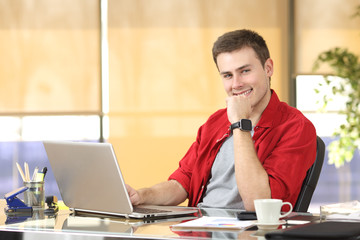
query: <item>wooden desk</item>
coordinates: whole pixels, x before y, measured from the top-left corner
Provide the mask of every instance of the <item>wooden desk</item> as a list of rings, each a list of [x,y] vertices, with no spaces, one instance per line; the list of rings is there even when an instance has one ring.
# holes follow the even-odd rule
[[[85,239],[89,240],[108,239],[252,239],[250,240],[264,239],[265,232],[257,231],[256,228],[243,231],[179,231],[175,232],[169,227],[172,225],[188,219],[195,219],[195,216],[181,218],[163,219],[148,223],[141,221],[122,218],[103,218],[93,217],[75,216],[69,211],[62,210],[55,216],[47,216],[37,212],[31,217],[26,217],[22,220],[14,218],[10,218],[5,215],[4,211],[0,211],[0,240],[5,239],[9,240],[14,239],[67,239],[74,240]],[[201,211],[202,215],[221,217],[233,217],[237,210],[211,209],[206,209]],[[6,205],[5,200],[0,200],[0,208],[3,209]],[[12,221],[16,223],[8,223]]]

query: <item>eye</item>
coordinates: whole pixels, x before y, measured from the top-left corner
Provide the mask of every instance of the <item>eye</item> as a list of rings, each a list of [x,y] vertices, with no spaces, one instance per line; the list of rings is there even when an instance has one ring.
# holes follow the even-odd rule
[[[226,73],[228,74],[224,74],[221,76],[225,79],[230,79],[232,76],[232,74]]]
[[[241,74],[245,74],[251,71],[249,70],[251,69],[245,69],[241,71]]]

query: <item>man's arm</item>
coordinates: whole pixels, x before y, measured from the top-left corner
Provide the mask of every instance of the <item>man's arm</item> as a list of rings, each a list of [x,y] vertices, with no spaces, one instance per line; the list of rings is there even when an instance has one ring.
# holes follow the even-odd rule
[[[250,132],[243,131],[237,128],[233,130],[234,152],[234,157],[235,173],[238,190],[244,204],[245,209],[248,211],[254,211],[254,199],[271,198],[271,191],[268,174],[258,159]],[[250,104],[250,100],[241,96],[235,96],[227,98],[227,112],[230,123],[234,123],[242,119],[250,119],[254,125],[255,125],[260,117],[262,112],[254,112]]]
[[[183,202],[187,199],[187,192],[179,182],[175,180],[168,180],[170,181],[163,182],[155,185],[149,188],[144,188],[137,190],[134,189],[127,184],[126,187],[130,197],[130,199],[133,205],[147,204],[152,205],[177,205]]]
[[[267,173],[260,162],[257,156],[251,136],[250,132],[245,132],[238,129],[233,129],[234,148],[235,170],[236,179],[238,188],[244,204],[245,209],[249,211],[254,211],[254,200],[256,199],[271,198],[271,191],[269,183],[269,178]]]

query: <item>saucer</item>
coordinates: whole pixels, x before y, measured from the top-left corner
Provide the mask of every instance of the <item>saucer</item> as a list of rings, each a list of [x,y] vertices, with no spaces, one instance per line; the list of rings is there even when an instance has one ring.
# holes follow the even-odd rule
[[[277,227],[279,226],[286,223],[286,221],[285,220],[281,220],[276,223],[259,223],[256,221],[255,220],[254,224],[257,225],[258,229],[263,230],[271,230],[279,228]]]

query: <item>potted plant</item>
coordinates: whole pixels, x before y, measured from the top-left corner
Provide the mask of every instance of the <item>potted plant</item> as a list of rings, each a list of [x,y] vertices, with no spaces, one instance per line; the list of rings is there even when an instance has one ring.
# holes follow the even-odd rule
[[[313,71],[318,70],[321,64],[327,64],[332,69],[333,73],[325,76],[325,85],[332,86],[332,91],[334,95],[347,96],[347,99],[345,109],[340,112],[346,116],[346,123],[340,125],[338,129],[334,132],[335,140],[331,142],[328,147],[329,157],[329,163],[333,164],[337,167],[342,166],[345,162],[349,162],[353,157],[355,149],[360,149],[360,67],[359,56],[351,52],[346,48],[335,47],[319,54],[314,64]],[[330,75],[334,75],[344,79],[337,85],[333,85],[331,80]],[[360,17],[360,6],[358,6],[356,12],[353,17]],[[325,110],[327,103],[331,100],[325,96],[323,97]],[[315,89],[316,93],[320,94],[322,85],[319,85],[319,89]]]

